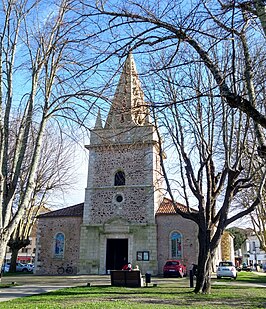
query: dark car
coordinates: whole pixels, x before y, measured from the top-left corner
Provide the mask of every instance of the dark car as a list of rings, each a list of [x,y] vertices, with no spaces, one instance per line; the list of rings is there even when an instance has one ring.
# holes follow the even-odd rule
[[[241,269],[243,271],[252,271],[252,267],[251,269],[250,265],[248,265],[245,263],[243,263]]]
[[[181,277],[181,278],[187,275],[187,273],[186,266],[182,264],[179,260],[167,260],[163,268],[163,273],[164,277],[168,277],[173,276]]]

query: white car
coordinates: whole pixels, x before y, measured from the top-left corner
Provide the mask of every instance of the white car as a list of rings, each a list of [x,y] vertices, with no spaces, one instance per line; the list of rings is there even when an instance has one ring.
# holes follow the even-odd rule
[[[16,262],[16,272],[28,272],[28,268],[27,268],[26,264],[23,264],[19,262]]]
[[[222,261],[224,262],[220,262],[217,268],[217,278],[219,279],[223,277],[230,277],[234,279],[238,278],[237,277],[237,272],[236,268],[233,263],[234,262],[228,261]]]

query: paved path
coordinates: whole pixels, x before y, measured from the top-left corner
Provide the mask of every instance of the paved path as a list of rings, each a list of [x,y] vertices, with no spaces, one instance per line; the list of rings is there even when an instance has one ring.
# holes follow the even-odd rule
[[[45,276],[23,275],[17,276],[10,276],[2,277],[2,284],[10,284],[15,281],[17,285],[15,285],[9,288],[0,288],[0,302],[10,300],[15,298],[33,295],[39,294],[68,287],[81,286],[85,286],[89,283],[92,285],[110,285],[110,276],[59,276]]]
[[[15,298],[39,294],[68,287],[82,286],[86,286],[90,283],[90,286],[111,285],[110,275],[89,275],[67,276],[36,276],[32,274],[25,275],[11,276],[7,276],[2,278],[2,284],[10,284],[15,281],[17,285],[15,285],[9,288],[0,288],[0,302],[10,300]],[[151,285],[155,284],[170,283],[175,283],[181,286],[189,286],[189,278],[166,278],[152,277]]]
[[[24,275],[2,277],[2,284],[10,284],[15,281],[17,285],[9,288],[0,288],[0,301],[7,301],[16,298],[39,294],[68,287],[83,286],[89,285],[88,283],[92,286],[107,285],[111,284],[109,275],[90,275],[68,276],[37,276],[30,274],[26,275],[22,274]],[[164,278],[152,277],[152,281],[151,284],[176,283],[180,285],[189,287],[189,278]],[[255,284],[240,282],[232,280],[228,280],[228,282],[216,280],[212,284],[217,284],[253,286],[262,287],[266,288],[266,284]],[[265,277],[266,273],[257,273]]]
[[[111,285],[110,275],[90,275],[68,276],[36,276],[31,274],[27,275],[23,275],[13,276],[7,276],[2,278],[2,284],[10,284],[15,281],[17,284],[9,288],[0,288],[0,302],[10,300],[15,298],[39,294],[44,293],[51,291],[69,287],[82,286],[86,286],[89,284],[92,286],[107,285]],[[188,286],[189,282],[188,278],[163,278],[153,277],[151,284],[155,284],[175,282],[183,285],[184,286]]]
[[[38,287],[30,285],[24,285],[22,286],[16,286],[4,289],[0,289],[0,302],[12,300],[12,299],[22,297],[34,295],[38,294],[47,293],[47,292],[62,288],[64,288],[67,286],[59,286],[55,287],[47,286],[38,286]]]

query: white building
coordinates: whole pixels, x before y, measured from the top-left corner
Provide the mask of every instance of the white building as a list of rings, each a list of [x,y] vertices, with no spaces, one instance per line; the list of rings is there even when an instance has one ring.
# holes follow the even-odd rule
[[[255,264],[262,265],[266,264],[266,252],[260,249],[260,244],[259,240],[255,234],[249,235],[242,245],[240,251],[241,251],[239,255],[242,256],[242,263],[246,263],[246,264],[254,266]]]

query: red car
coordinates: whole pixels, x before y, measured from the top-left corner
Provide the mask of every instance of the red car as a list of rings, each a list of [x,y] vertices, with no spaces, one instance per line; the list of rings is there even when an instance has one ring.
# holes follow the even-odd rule
[[[182,264],[179,260],[167,260],[163,268],[163,273],[164,277],[168,277],[173,276],[181,277],[181,278],[187,275],[187,273],[186,266]]]

